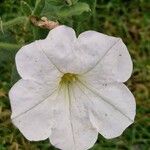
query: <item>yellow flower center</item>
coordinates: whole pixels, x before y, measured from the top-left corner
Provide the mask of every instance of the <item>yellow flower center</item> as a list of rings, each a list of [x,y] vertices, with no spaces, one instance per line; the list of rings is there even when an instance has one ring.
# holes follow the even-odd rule
[[[61,78],[60,84],[70,84],[76,81],[77,79],[77,75],[75,74],[69,73],[65,73]]]

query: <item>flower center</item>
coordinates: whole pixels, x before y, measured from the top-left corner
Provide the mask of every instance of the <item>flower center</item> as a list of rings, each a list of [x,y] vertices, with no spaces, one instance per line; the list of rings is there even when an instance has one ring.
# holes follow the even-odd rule
[[[61,78],[60,84],[61,83],[62,84],[70,84],[76,81],[77,79],[77,75],[75,74],[69,73],[65,73]]]

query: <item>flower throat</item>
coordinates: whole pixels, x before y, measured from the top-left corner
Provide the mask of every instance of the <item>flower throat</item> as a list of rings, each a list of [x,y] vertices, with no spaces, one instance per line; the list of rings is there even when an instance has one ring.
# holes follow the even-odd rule
[[[61,78],[60,84],[67,84],[67,85],[72,83],[76,81],[77,79],[77,75],[75,74],[69,73],[65,73]]]

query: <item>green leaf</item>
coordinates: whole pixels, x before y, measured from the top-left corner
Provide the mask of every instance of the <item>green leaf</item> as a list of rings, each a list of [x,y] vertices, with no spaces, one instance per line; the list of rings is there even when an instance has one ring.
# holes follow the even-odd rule
[[[24,15],[28,16],[32,14],[32,10],[30,6],[28,5],[29,4],[24,1],[21,1],[21,7],[22,11],[24,14]]]
[[[74,4],[76,5],[69,6],[65,6],[60,9],[57,13],[58,16],[62,18],[70,17],[80,15],[84,12],[89,12],[90,10],[90,8],[88,4],[86,3],[79,2],[79,3]]]
[[[56,6],[61,6],[65,4],[65,0],[64,1],[58,0],[45,0],[45,4],[48,6],[53,6],[51,5]]]
[[[69,5],[70,7],[73,3],[72,0],[66,0],[66,1]]]
[[[89,12],[90,10],[90,8],[88,4],[83,2],[79,2],[74,4],[70,6],[69,5],[64,2],[66,1],[54,0],[46,0],[45,2],[45,6],[43,10],[42,15],[47,17],[48,19],[52,19],[52,20],[54,19],[63,21],[62,20],[62,19],[66,19],[68,17],[76,16],[82,14],[84,12]]]
[[[41,15],[44,16],[45,16],[49,19],[51,20],[56,19],[58,19],[57,15],[56,15],[62,7],[66,5],[64,2],[66,1],[54,0],[45,0],[45,6],[43,10]]]
[[[69,5],[70,6],[77,3],[79,1],[77,0],[66,0],[66,1]]]
[[[33,15],[38,15],[36,16],[40,15],[45,5],[45,0],[36,0],[36,2],[35,7],[33,11]]]

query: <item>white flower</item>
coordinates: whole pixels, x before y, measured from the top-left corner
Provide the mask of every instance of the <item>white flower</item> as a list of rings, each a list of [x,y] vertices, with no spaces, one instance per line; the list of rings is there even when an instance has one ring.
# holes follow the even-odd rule
[[[133,123],[135,115],[135,101],[133,96],[126,86],[121,82],[125,82],[131,75],[132,69],[132,61],[125,45],[120,38],[109,36],[93,31],[82,32],[77,39],[73,29],[66,26],[60,26],[50,31],[46,39],[36,41],[21,48],[16,55],[16,61],[17,69],[22,79],[17,82],[11,89],[9,94],[12,110],[12,115],[11,117],[14,124],[23,134],[27,139],[35,141],[42,140],[49,138],[51,143],[56,147],[65,150],[86,150],[93,146],[97,139],[98,132],[107,139],[119,136],[129,125]]]

